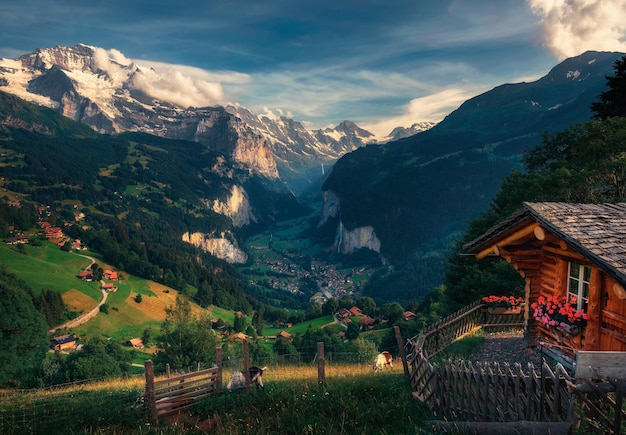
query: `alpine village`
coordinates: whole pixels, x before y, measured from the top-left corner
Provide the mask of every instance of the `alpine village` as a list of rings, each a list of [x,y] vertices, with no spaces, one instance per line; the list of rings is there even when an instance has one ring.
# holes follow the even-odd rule
[[[110,97],[115,113],[80,91],[79,78],[108,79],[94,68],[94,47],[80,45],[38,50],[0,67],[0,304],[0,434],[53,434],[333,433],[342,434],[416,433],[549,434],[626,433],[626,120],[626,54],[594,51],[564,60],[538,81],[503,85],[467,101],[439,123],[412,134],[380,142],[348,120],[331,131],[308,132],[294,120],[261,118],[241,107],[175,108],[142,99],[122,84]],[[142,73],[129,64],[128,76]]]

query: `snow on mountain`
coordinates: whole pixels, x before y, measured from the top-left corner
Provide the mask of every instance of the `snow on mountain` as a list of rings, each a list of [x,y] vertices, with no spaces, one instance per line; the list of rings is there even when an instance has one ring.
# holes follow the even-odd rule
[[[381,143],[410,135],[431,127],[430,123],[416,124],[407,129],[395,129],[386,140],[380,141],[371,133],[360,128],[351,121],[344,121],[335,127],[309,131],[299,122],[284,116],[258,115],[240,106],[231,105],[223,107],[223,93],[220,85],[184,75],[173,70],[158,73],[150,68],[141,67],[118,51],[78,44],[72,47],[43,48],[15,59],[0,59],[0,89],[31,102],[49,107],[102,133],[116,133],[126,131],[140,131],[165,137],[197,141],[228,155],[253,171],[272,178],[281,178],[297,190],[304,187],[323,174],[322,166],[332,164],[343,155],[369,143]]]

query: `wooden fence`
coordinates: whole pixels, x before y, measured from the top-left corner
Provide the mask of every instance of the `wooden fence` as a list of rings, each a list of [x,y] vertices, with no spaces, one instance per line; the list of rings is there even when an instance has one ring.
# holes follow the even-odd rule
[[[164,379],[155,380],[153,363],[150,359],[144,363],[146,384],[144,398],[150,417],[154,421],[161,417],[179,413],[186,409],[198,400],[220,393],[222,388],[222,349],[218,348],[216,354],[216,366],[211,368],[170,377],[168,373]]]
[[[560,363],[552,368],[543,362],[538,369],[530,363],[524,368],[520,364],[478,363],[448,360],[436,365],[429,360],[455,340],[478,329],[503,329],[524,326],[523,315],[487,313],[481,303],[477,302],[424,329],[421,334],[407,341],[408,353],[409,378],[416,398],[429,404],[432,410],[445,420],[430,423],[443,430],[453,427],[457,431],[473,433],[496,433],[507,429],[511,433],[568,433],[576,426],[585,433],[589,432],[613,435],[626,433],[626,413],[624,401],[626,390],[626,352],[576,352],[576,372],[572,375]]]
[[[477,302],[426,328],[414,339],[409,341],[410,351],[406,361],[410,368],[410,381],[416,398],[429,404],[436,413],[449,420],[459,420],[497,422],[508,422],[524,420],[548,422],[564,422],[570,418],[572,398],[568,391],[568,384],[572,379],[559,363],[554,370],[544,363],[538,370],[531,363],[525,368],[519,364],[473,363],[466,361],[445,361],[440,364],[431,363],[431,359],[451,343],[465,335],[482,328],[510,328],[523,326],[523,313],[501,315],[485,312],[484,306]]]

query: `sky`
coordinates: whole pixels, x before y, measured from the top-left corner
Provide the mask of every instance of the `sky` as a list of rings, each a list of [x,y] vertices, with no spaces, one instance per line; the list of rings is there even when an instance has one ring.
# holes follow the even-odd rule
[[[626,52],[626,0],[182,0],[174,1],[150,0],[3,0],[0,10],[0,57],[13,59],[39,48],[83,44],[102,48],[102,56],[155,69],[144,77],[141,86],[171,102],[201,106],[238,104],[260,115],[287,116],[302,122],[309,129],[324,128],[348,119],[382,137],[396,127],[423,121],[438,122],[470,98],[502,84],[537,80],[561,61],[589,50]]]

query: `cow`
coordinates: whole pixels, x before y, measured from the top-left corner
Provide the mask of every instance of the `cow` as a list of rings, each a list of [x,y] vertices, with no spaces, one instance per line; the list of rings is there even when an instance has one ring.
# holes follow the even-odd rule
[[[382,352],[376,356],[373,366],[374,371],[383,370],[386,366],[393,367],[392,364],[392,356],[388,351],[384,351]]]
[[[264,388],[262,378],[263,372],[267,370],[267,367],[260,368],[256,366],[250,366],[249,369],[250,380],[251,384],[256,384],[256,388]],[[238,371],[233,373],[230,380],[227,385],[227,390],[231,391],[237,389],[245,387],[245,379],[243,371]]]

